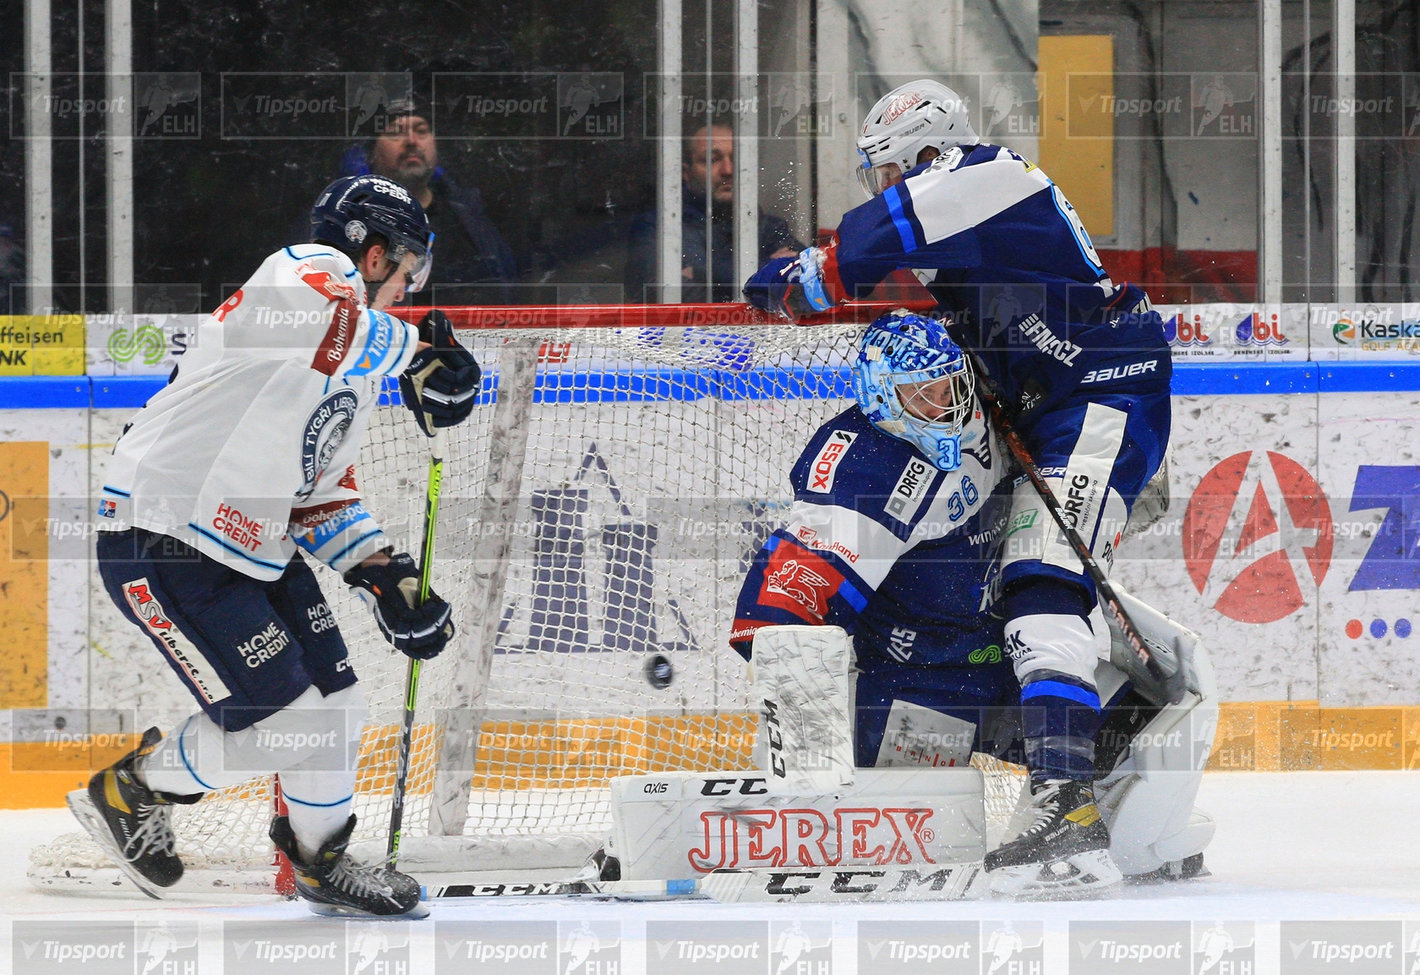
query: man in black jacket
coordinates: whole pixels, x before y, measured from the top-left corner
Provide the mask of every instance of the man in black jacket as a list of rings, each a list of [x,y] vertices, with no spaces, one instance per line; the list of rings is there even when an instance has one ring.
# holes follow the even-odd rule
[[[682,302],[727,302],[741,300],[735,266],[733,226],[734,182],[735,167],[733,129],[728,125],[718,123],[698,128],[685,140],[683,154],[682,241]],[[657,300],[657,214],[653,211],[640,215],[632,225],[626,271],[627,301]],[[784,218],[761,212],[758,231],[760,262],[796,255],[805,245],[793,237]]]
[[[424,209],[435,236],[432,275],[428,286],[412,296],[414,304],[441,305],[511,303],[516,269],[512,252],[489,218],[479,190],[457,184],[439,167],[437,143],[427,106],[417,97],[391,103],[385,124],[368,149],[369,171],[396,180],[407,188]]]

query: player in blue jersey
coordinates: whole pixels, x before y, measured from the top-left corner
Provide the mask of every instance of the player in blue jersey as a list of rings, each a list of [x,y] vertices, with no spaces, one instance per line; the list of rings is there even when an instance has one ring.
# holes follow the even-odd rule
[[[902,86],[885,95],[869,112],[857,144],[863,164],[859,176],[871,199],[844,216],[830,245],[766,264],[746,285],[745,296],[754,304],[799,320],[869,292],[895,269],[911,269],[953,321],[952,334],[981,367],[981,379],[1003,405],[1064,509],[1099,561],[1109,567],[1137,497],[1162,465],[1170,427],[1170,356],[1160,320],[1139,288],[1111,282],[1077,214],[1056,185],[1032,162],[1006,148],[979,143],[959,95],[925,79]],[[1008,520],[1012,533],[999,558],[1006,646],[1022,689],[1026,754],[1038,814],[1030,828],[987,857],[987,870],[1031,870],[1063,850],[1103,849],[1109,842],[1104,831],[1077,825],[1096,816],[1091,782],[1102,707],[1093,674],[1097,642],[1094,586],[1028,482],[1016,487]]]

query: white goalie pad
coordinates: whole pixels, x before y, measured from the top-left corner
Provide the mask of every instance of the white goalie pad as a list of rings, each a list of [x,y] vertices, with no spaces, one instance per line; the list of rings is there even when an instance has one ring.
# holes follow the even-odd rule
[[[1208,653],[1198,634],[1116,586],[1116,592],[1147,644],[1164,649],[1185,669],[1187,691],[1181,701],[1163,707],[1134,736],[1116,768],[1096,785],[1097,800],[1111,830],[1111,856],[1127,875],[1144,874],[1203,851],[1215,831],[1211,818],[1193,808],[1218,724],[1217,688]],[[1103,700],[1113,695],[1126,679],[1137,677],[1133,655],[1111,623],[1112,642],[1111,659],[1097,668],[1097,683]],[[1135,679],[1136,689],[1148,696],[1146,683]]]
[[[771,792],[809,794],[838,791],[854,782],[852,727],[851,673],[854,659],[851,639],[842,628],[830,626],[768,626],[755,632],[752,652],[755,700],[759,703],[759,760]]]
[[[620,860],[623,880],[688,879],[727,869],[753,870],[886,865],[901,867],[977,863],[985,856],[983,777],[977,769],[969,767],[929,770],[861,769],[853,786],[836,794],[771,794],[767,777],[753,772],[664,773],[618,777],[611,782],[613,833],[610,849]]]

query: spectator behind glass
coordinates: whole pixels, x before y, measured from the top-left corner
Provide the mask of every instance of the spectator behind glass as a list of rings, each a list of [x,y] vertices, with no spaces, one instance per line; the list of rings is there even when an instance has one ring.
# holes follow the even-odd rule
[[[435,237],[431,278],[422,290],[406,297],[402,303],[423,306],[512,303],[516,266],[512,251],[488,216],[479,190],[455,182],[439,164],[438,149],[427,100],[418,94],[390,101],[377,120],[383,124],[377,135],[367,143],[351,146],[342,159],[340,176],[378,174],[402,183],[423,207]],[[293,244],[310,240],[310,227],[304,220],[288,234]]]
[[[735,162],[733,129],[727,124],[700,125],[683,143],[682,246],[682,302],[724,302],[741,300],[735,266],[733,220]],[[627,301],[655,300],[658,246],[656,211],[638,215],[631,229],[626,273]],[[758,233],[760,262],[795,255],[806,246],[794,238],[784,218],[760,212]]]

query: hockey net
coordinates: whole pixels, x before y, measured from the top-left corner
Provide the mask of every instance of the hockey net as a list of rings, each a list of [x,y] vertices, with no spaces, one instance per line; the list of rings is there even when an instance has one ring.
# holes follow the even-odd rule
[[[472,419],[449,432],[432,585],[454,605],[458,635],[441,657],[425,665],[419,690],[400,861],[411,872],[575,866],[611,832],[608,781],[621,774],[751,768],[755,729],[743,662],[726,644],[738,590],[752,554],[784,517],[792,497],[787,470],[816,427],[852,403],[847,367],[863,326],[885,307],[857,306],[816,327],[795,328],[739,305],[476,307],[448,312],[485,371],[484,390]],[[337,577],[320,574],[370,705],[356,788],[357,835],[382,854],[389,823],[406,669]],[[273,803],[270,780],[259,780],[174,810],[177,846],[191,873],[212,884],[268,889],[275,873],[267,833]],[[398,547],[419,551],[428,442],[401,406],[376,409],[358,473],[363,495]],[[80,878],[108,864],[96,846],[77,833],[32,854],[32,877]],[[1019,792],[1019,776],[988,759],[988,822],[1004,824]],[[670,667],[670,683],[658,687],[646,671],[661,657]]]

